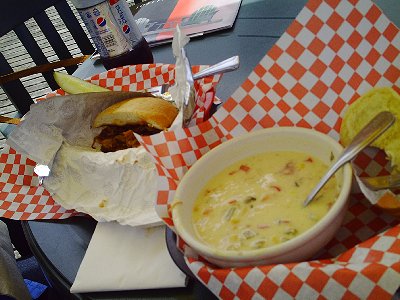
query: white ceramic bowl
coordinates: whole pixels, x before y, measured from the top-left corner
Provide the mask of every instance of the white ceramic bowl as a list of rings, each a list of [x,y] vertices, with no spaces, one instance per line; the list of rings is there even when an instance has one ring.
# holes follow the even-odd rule
[[[235,162],[250,156],[269,151],[298,151],[307,153],[318,158],[326,164],[330,166],[331,152],[337,158],[343,149],[341,145],[330,137],[314,130],[294,127],[279,127],[255,131],[227,141],[207,153],[196,162],[183,177],[177,188],[175,199],[184,203],[173,205],[172,214],[175,227],[178,235],[195,251],[211,262],[222,267],[233,267],[295,262],[309,259],[319,250],[329,242],[342,223],[347,207],[348,197],[351,189],[352,173],[349,163],[339,170],[336,176],[342,188],[336,201],[326,215],[307,231],[286,242],[265,248],[245,251],[223,251],[212,248],[200,240],[195,232],[192,220],[192,212],[194,203],[199,193],[208,180]]]

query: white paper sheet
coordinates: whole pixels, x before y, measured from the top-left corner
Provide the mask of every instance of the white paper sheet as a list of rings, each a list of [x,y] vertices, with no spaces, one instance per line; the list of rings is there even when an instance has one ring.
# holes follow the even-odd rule
[[[106,92],[64,96],[51,98],[31,106],[30,112],[26,115],[24,120],[11,134],[7,143],[18,152],[27,156],[37,162],[50,166],[51,170],[50,176],[44,180],[44,186],[52,195],[55,200],[66,209],[72,209],[89,214],[99,222],[110,221],[117,221],[121,224],[135,226],[150,226],[163,224],[161,220],[155,212],[154,205],[156,198],[157,173],[151,157],[142,146],[114,152],[106,153],[95,151],[90,147],[94,137],[101,131],[91,127],[94,119],[101,110],[117,102],[131,97],[133,93],[115,92]]]
[[[98,223],[84,258],[81,264],[74,282],[71,288],[71,293],[143,289],[160,288],[184,287],[186,284],[186,275],[182,273],[172,260],[168,252],[165,241],[165,226],[160,226],[146,229],[144,228],[133,228],[129,226],[124,226],[114,222],[108,223]]]

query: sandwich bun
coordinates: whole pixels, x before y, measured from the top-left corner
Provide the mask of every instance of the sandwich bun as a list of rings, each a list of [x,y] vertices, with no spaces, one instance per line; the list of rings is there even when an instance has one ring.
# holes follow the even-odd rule
[[[92,148],[99,149],[103,152],[112,152],[129,148],[135,148],[141,146],[136,138],[135,133],[141,135],[152,135],[168,129],[172,124],[178,114],[178,110],[175,105],[163,99],[159,98],[147,93],[135,93],[132,98],[118,102],[108,107],[97,115],[93,122],[92,127],[96,128],[101,127],[101,133],[94,137]]]
[[[165,130],[171,126],[178,113],[176,106],[169,102],[160,98],[143,93],[144,95],[122,101],[110,106],[98,114],[94,120],[93,127],[97,128],[103,126],[115,126],[138,125],[146,125],[161,130]]]
[[[382,88],[375,88],[363,95],[349,106],[343,117],[340,132],[341,143],[346,147],[359,131],[371,120],[379,113],[383,111],[388,111],[394,114],[396,118],[395,123],[375,141],[370,145],[383,150],[389,158],[394,172],[396,173],[400,173],[400,96],[394,89],[387,87]]]

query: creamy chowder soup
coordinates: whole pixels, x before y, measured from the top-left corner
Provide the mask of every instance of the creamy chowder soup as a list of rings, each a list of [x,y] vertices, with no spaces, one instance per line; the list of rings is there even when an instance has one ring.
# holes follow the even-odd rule
[[[308,206],[304,207],[303,203],[307,196],[327,170],[327,166],[320,160],[305,153],[281,151],[264,153],[249,157],[230,166],[214,177],[203,188],[194,204],[193,215],[194,226],[198,236],[207,244],[221,250],[247,250],[268,247],[292,239],[311,227],[326,214],[339,194],[339,187],[334,177],[329,181],[315,198]]]

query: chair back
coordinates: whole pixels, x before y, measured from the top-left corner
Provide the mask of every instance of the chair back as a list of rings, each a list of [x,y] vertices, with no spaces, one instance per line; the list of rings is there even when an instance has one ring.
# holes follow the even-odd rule
[[[0,56],[0,76],[14,72],[13,67],[16,61],[22,66],[21,60],[26,60],[26,63],[32,62],[36,65],[42,65],[48,63],[50,58],[54,61],[67,59],[72,57],[77,51],[84,54],[93,54],[94,48],[71,8],[67,0],[20,0],[18,1],[7,1],[7,4],[0,5],[0,38],[12,31],[25,49],[29,55],[24,55],[15,49],[15,42],[10,38],[6,43],[2,42]],[[20,114],[24,114],[29,111],[29,107],[34,102],[31,94],[19,79],[2,84],[2,88],[17,110]],[[51,71],[41,73],[49,87],[54,90],[58,88]],[[55,9],[62,21],[65,25],[64,29],[55,26],[55,21],[60,22],[58,17],[50,18],[45,10],[52,7]],[[73,38],[73,41],[66,41],[60,34],[62,30],[67,30]],[[36,23],[38,29],[27,28],[26,21],[32,19]],[[31,30],[40,30],[43,34],[45,40],[36,38]],[[64,67],[70,75],[76,70],[77,66]],[[78,48],[74,54],[70,52],[71,42],[76,44]],[[54,54],[58,57],[49,57]],[[49,50],[49,45],[52,49]]]

